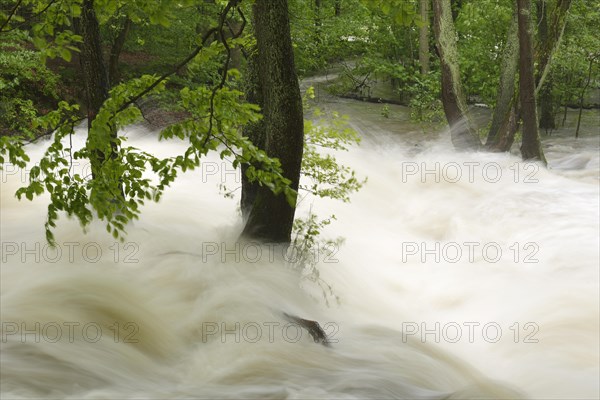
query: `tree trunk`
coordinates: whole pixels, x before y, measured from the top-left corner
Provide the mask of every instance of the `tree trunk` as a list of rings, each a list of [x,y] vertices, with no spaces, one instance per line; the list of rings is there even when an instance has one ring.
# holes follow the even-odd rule
[[[539,128],[544,130],[548,135],[548,131],[556,128],[554,114],[554,101],[552,91],[552,83],[551,79],[546,79],[544,86],[540,90],[538,98],[539,98],[540,111]],[[542,46],[548,41],[548,15],[547,4],[545,0],[536,0],[536,4],[538,19],[538,35],[539,39],[538,43]],[[541,82],[541,75],[545,71],[538,70],[537,82]]]
[[[510,103],[516,103],[516,93],[510,99],[506,96],[511,79],[509,74],[511,66],[508,52],[512,52],[512,62],[517,63],[519,55],[516,45],[519,39],[517,33],[513,33],[510,27],[507,43],[511,42],[511,36],[515,47],[505,47],[497,105],[486,144],[491,151],[508,151],[514,140],[514,136],[519,125],[506,123],[521,114],[520,107],[510,108]],[[536,95],[540,90],[550,66],[552,55],[559,45],[566,21],[566,16],[572,0],[559,0],[551,15],[547,39],[536,53],[536,62],[538,66],[537,83],[535,90]],[[512,77],[514,87],[515,73]],[[518,26],[515,21],[515,29]]]
[[[537,123],[536,108],[534,71],[531,14],[531,0],[517,0],[518,10],[519,40],[520,56],[519,71],[520,75],[519,86],[521,109],[521,117],[523,122],[521,152],[523,160],[535,159],[539,160],[546,164],[546,162],[541,145]]]
[[[334,13],[335,17],[339,17],[341,14],[341,0],[335,0],[334,5]]]
[[[578,120],[575,135],[577,139],[579,136],[580,127],[583,107],[584,99],[585,94],[590,84],[591,80],[594,60],[594,58],[590,56],[589,63],[588,75],[586,83],[582,89],[580,96],[579,103],[579,109]]]
[[[547,135],[549,131],[556,129],[555,115],[554,108],[554,97],[552,92],[553,88],[553,83],[551,78],[547,78],[545,83],[539,94],[540,107],[540,111],[539,128],[544,129]]]
[[[452,18],[450,0],[433,0],[434,31],[436,38],[437,50],[440,60],[442,72],[442,100],[445,114],[450,127],[452,141],[456,149],[477,149],[480,145],[480,140],[469,116],[466,101],[463,92],[458,61],[458,53],[456,43],[456,33]]]
[[[536,53],[536,59],[538,67],[538,72],[536,82],[536,95],[543,86],[545,80],[550,69],[551,61],[554,54],[560,44],[566,24],[567,15],[573,0],[558,0],[549,19],[546,40],[540,41]]]
[[[315,0],[314,3],[314,24],[315,30],[314,34],[315,42],[318,44],[320,44],[322,40],[322,30],[321,9],[322,7],[321,0]]]
[[[101,165],[104,161],[106,157],[102,149],[107,142],[116,136],[116,132],[113,130],[110,137],[101,137],[91,129],[93,121],[104,102],[108,97],[109,86],[107,73],[105,65],[103,61],[100,37],[99,26],[94,9],[94,0],[84,0],[82,4],[81,14],[79,24],[82,38],[82,42],[80,46],[80,60],[85,90],[87,111],[88,141],[92,153],[90,162],[91,162],[92,177],[97,177]]]
[[[497,135],[492,147],[490,147],[490,151],[501,152],[508,152],[511,148],[514,142],[515,136],[519,128],[520,112],[518,103],[515,101],[506,115]]]
[[[430,0],[420,0],[420,16],[422,24],[419,29],[419,58],[420,68],[421,74],[427,74],[429,71],[429,4]]]
[[[515,118],[515,113],[509,114],[514,109],[515,97],[515,86],[519,55],[518,26],[516,9],[508,31],[506,43],[503,50],[500,73],[500,79],[496,102],[491,124],[486,143],[486,147],[493,150],[502,151],[507,151],[511,148],[505,149],[506,144],[510,141],[512,146],[512,140],[506,136],[510,136],[510,130],[505,129],[511,125],[507,125],[505,121]]]
[[[262,111],[264,108],[264,104],[259,75],[259,71],[257,49],[253,48],[249,53],[247,60],[245,78],[245,88],[246,100],[251,103],[259,105]],[[241,210],[244,221],[247,221],[259,188],[258,182],[250,182],[246,176],[246,172],[248,168],[248,164],[242,164],[241,169],[242,177]],[[264,150],[266,145],[265,134],[265,122],[263,118],[257,122],[244,126],[244,136],[248,137],[256,147]]]
[[[291,181],[290,187],[297,191],[299,182],[304,140],[302,103],[297,75],[295,69],[288,14],[288,0],[256,0],[253,9],[257,47],[257,63],[259,70],[259,80],[262,93],[265,145],[267,154],[280,160],[284,176]],[[288,203],[284,194],[275,195],[269,188],[263,186],[258,188],[242,236],[274,243],[289,243],[294,218],[295,208]]]
[[[120,78],[119,73],[119,58],[123,48],[129,31],[132,23],[131,19],[127,17],[124,22],[120,30],[111,47],[109,61],[109,81],[112,87],[119,83]]]

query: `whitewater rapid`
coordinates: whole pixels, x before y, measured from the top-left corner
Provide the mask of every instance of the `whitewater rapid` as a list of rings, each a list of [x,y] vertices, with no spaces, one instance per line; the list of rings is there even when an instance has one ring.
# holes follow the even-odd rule
[[[599,233],[598,136],[580,139],[556,138],[548,142],[549,170],[509,154],[455,153],[446,137],[423,141],[417,133],[405,137],[369,134],[360,146],[337,156],[369,181],[349,204],[304,197],[298,209],[301,217],[311,210],[321,216],[336,214],[337,220],[323,232],[326,237],[343,237],[346,242],[318,264],[322,279],[330,285],[341,304],[324,305],[318,289],[285,267],[272,248],[236,247],[236,239],[242,227],[238,209],[239,189],[230,200],[218,192],[221,182],[233,190],[239,183],[239,175],[215,155],[209,155],[200,169],[181,176],[158,204],[146,204],[140,220],[130,226],[125,243],[115,242],[99,224],[93,224],[85,235],[77,223],[61,217],[56,234],[60,254],[45,245],[43,226],[47,197],[18,202],[12,194],[27,179],[24,172],[8,168],[2,173],[1,206],[2,227],[1,308],[2,327],[1,398],[336,398],[595,398],[599,397]],[[155,133],[136,126],[128,130],[129,144],[163,155],[176,154],[182,146],[168,142],[157,143]],[[288,323],[281,312],[319,321],[333,339],[330,347],[314,344],[307,333]],[[40,156],[44,142],[28,146],[33,159]]]

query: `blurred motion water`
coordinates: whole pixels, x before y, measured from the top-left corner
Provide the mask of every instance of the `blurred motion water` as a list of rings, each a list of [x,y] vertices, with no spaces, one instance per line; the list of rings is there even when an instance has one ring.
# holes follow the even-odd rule
[[[447,137],[386,130],[383,117],[361,115],[365,106],[347,101],[340,106],[365,139],[359,148],[336,155],[369,181],[348,205],[304,196],[297,212],[338,216],[323,235],[346,238],[341,248],[318,264],[321,275],[340,299],[340,305],[324,306],[319,291],[285,267],[272,247],[235,247],[242,223],[237,208],[239,193],[232,199],[223,198],[217,187],[221,182],[234,189],[241,179],[228,163],[211,154],[199,169],[180,177],[159,204],[147,204],[140,220],[132,224],[125,243],[115,242],[100,224],[93,224],[85,235],[77,223],[61,217],[56,234],[58,249],[47,248],[43,230],[47,197],[18,202],[13,192],[28,179],[23,171],[7,169],[2,173],[1,364],[1,398],[336,398],[595,398],[599,397],[599,162],[597,134],[577,140],[558,135],[544,141],[550,169],[523,162],[514,154],[454,153]],[[177,154],[181,145],[156,141],[156,134],[139,127],[128,130],[129,144],[163,155]],[[313,343],[307,332],[285,321],[282,311],[319,321],[334,342],[328,347]],[[46,144],[29,145],[34,161]],[[74,137],[81,145],[83,131]]]

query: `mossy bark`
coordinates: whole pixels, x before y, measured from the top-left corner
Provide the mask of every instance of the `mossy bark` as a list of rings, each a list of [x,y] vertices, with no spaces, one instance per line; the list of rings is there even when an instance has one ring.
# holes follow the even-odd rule
[[[506,148],[509,141],[511,145],[514,139],[514,131],[510,130],[514,125],[510,123],[511,118],[515,119],[514,111],[515,99],[515,87],[519,55],[518,26],[517,14],[515,9],[507,35],[506,43],[503,50],[500,73],[500,78],[495,107],[490,128],[488,134],[486,145],[489,149],[499,151],[507,151],[511,147]],[[512,131],[512,140],[510,139]]]
[[[269,156],[280,160],[284,176],[291,181],[290,187],[296,191],[298,188],[303,150],[304,134],[302,104],[298,80],[295,69],[289,22],[287,0],[256,0],[253,9],[255,32],[257,43],[257,59],[258,75],[262,97],[264,132],[264,148]],[[283,194],[276,195],[266,187],[258,187],[242,236],[248,238],[277,243],[289,243],[294,217],[295,207],[290,205]]]
[[[264,104],[259,75],[258,56],[258,50],[254,48],[249,51],[244,75],[245,79],[245,93],[247,101],[258,105],[264,110]],[[248,164],[243,164],[241,168],[242,178],[242,187],[241,200],[240,204],[243,218],[247,221],[258,191],[259,185],[255,182],[250,182],[246,176],[246,172],[248,168]],[[257,122],[244,127],[243,134],[251,140],[253,144],[259,148],[264,150],[266,145],[264,118]]]
[[[458,59],[458,52],[456,43],[457,37],[453,21],[450,0],[433,0],[434,30],[436,38],[437,49],[440,60],[442,73],[442,99],[444,111],[450,127],[452,141],[455,147],[460,150],[469,149],[477,149],[481,145],[479,138],[469,115],[465,97],[463,92]]]
[[[523,124],[522,131],[522,138],[521,153],[524,160],[536,159],[546,163],[542,148],[538,129],[535,90],[534,66],[533,53],[533,28],[531,22],[531,0],[517,0],[518,10],[519,40],[520,53],[519,72],[519,86],[521,109],[521,116]]]

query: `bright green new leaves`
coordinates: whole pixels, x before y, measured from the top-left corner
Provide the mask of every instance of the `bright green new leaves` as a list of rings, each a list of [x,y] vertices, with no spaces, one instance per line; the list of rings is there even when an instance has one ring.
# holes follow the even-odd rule
[[[202,85],[196,89],[184,88],[181,92],[181,98],[184,108],[189,111],[192,117],[183,122],[168,127],[161,134],[161,138],[168,139],[175,137],[188,140],[190,144],[183,156],[178,156],[175,160],[173,166],[182,170],[193,169],[199,165],[202,156],[213,150],[219,151],[220,157],[231,159],[234,169],[243,163],[250,165],[245,173],[251,182],[256,182],[267,187],[275,193],[283,192],[290,204],[295,204],[296,193],[289,187],[290,182],[283,176],[279,160],[268,157],[264,151],[259,149],[246,138],[239,134],[239,128],[244,125],[256,122],[261,118],[258,106],[241,101],[243,94],[239,91],[228,87],[212,90]],[[236,75],[229,73],[232,77]]]
[[[419,18],[417,10],[418,2],[407,0],[361,0],[369,9],[383,13],[383,15],[388,16],[392,19],[393,22],[399,25],[409,26],[419,22]]]
[[[311,86],[307,91],[304,100],[304,106],[305,112],[312,111],[312,115],[315,120],[305,120],[305,142],[301,173],[303,177],[309,178],[310,184],[300,184],[300,190],[305,190],[319,197],[327,197],[348,202],[350,194],[359,190],[366,181],[357,179],[354,170],[338,163],[334,155],[325,153],[329,150],[348,150],[349,146],[361,142],[358,134],[348,126],[347,118],[339,116],[336,112],[324,114],[317,108],[311,110],[310,100],[314,98],[314,90]]]
[[[37,125],[50,130],[55,129],[52,143],[48,148],[37,166],[31,170],[29,186],[21,188],[16,193],[20,199],[23,195],[29,200],[45,191],[51,195],[46,224],[46,237],[50,245],[54,243],[53,229],[59,216],[59,212],[65,212],[67,216],[77,218],[83,227],[87,226],[95,215],[106,222],[106,229],[116,238],[122,238],[127,222],[138,217],[145,199],[158,199],[160,191],[148,178],[142,178],[146,168],[161,165],[159,160],[152,155],[131,147],[122,146],[124,138],[111,136],[112,132],[135,121],[141,113],[134,107],[122,107],[135,95],[145,89],[155,81],[155,77],[145,76],[115,87],[111,92],[111,97],[106,101],[94,121],[88,135],[88,141],[82,149],[75,151],[70,146],[66,147],[65,141],[74,134],[74,126],[81,120],[78,116],[78,106],[60,102],[57,110],[49,113],[37,121]],[[92,158],[92,152],[99,152],[103,154],[100,164],[92,164],[91,170],[96,176],[84,175],[73,169],[73,160],[97,160],[98,156]],[[160,90],[162,85],[158,85],[155,90]]]

